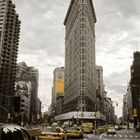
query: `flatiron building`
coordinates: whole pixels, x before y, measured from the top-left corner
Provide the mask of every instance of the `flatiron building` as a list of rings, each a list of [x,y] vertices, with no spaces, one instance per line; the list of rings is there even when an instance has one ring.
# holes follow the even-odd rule
[[[66,17],[64,21],[65,29],[65,77],[64,75],[65,80],[64,99],[64,112],[76,111],[76,110],[89,112],[90,111],[95,111],[96,97],[96,73],[95,52],[95,28],[96,18],[93,4],[92,0],[71,0],[70,5],[67,12]]]

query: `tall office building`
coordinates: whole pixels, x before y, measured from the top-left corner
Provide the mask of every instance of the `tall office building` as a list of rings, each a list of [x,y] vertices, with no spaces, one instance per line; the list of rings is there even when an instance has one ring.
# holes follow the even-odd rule
[[[99,93],[101,97],[105,97],[104,93],[104,89],[103,76],[103,70],[102,66],[96,66],[96,71],[97,77],[96,75],[97,79],[96,87],[98,91],[98,93]]]
[[[95,111],[96,93],[96,74],[95,53],[95,28],[96,18],[93,4],[92,0],[71,0],[70,5],[68,9],[64,23],[66,31],[65,40],[65,82],[64,103],[64,112],[67,112],[74,111],[77,109],[80,111]]]
[[[64,94],[64,67],[59,67],[55,69],[53,75],[53,84],[52,99],[52,104],[53,104],[57,105],[56,104],[57,97],[65,95]]]
[[[64,91],[64,67],[58,67],[54,70],[53,77],[53,86],[52,90],[53,88],[52,93],[52,110],[55,111],[56,114],[61,114],[62,112],[63,101]]]
[[[134,53],[134,59],[133,63],[131,67],[131,80],[130,84],[131,88],[132,100],[133,116],[135,125],[138,125],[140,122],[140,51],[139,53],[138,51]]]
[[[20,62],[22,63],[18,63],[17,70],[16,80],[17,82],[21,81],[22,83],[22,81],[27,83],[30,82],[31,84],[31,93],[30,97],[31,101],[30,106],[30,122],[36,121],[37,117],[38,110],[37,108],[38,92],[38,84],[39,74],[38,69],[36,69],[33,67],[29,67],[24,63],[26,62]]]
[[[19,40],[20,26],[20,22],[18,14],[16,14],[15,6],[12,2],[11,0],[0,0],[0,106],[1,104],[0,111],[0,120],[5,120],[7,117],[7,112],[9,112],[12,110],[11,103],[11,96],[15,95],[14,94],[14,87],[16,71],[16,65],[18,49]]]

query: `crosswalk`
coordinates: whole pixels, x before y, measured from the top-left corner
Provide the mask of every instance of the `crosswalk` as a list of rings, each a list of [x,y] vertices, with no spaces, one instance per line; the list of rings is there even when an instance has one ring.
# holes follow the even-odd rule
[[[138,136],[136,135],[108,135],[106,134],[102,136],[107,137],[114,137],[127,138],[138,138]]]
[[[104,138],[113,139],[140,139],[140,134],[139,136],[136,132],[135,134],[133,130],[119,130],[121,131],[117,131],[116,134],[106,134],[106,133],[102,135],[102,138],[106,139]]]

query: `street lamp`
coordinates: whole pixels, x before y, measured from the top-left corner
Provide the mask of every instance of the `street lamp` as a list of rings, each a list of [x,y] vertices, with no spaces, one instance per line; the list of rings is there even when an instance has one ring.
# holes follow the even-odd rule
[[[79,123],[79,121],[78,118],[79,120],[78,115],[79,107],[77,106],[76,110],[77,112],[77,126]]]

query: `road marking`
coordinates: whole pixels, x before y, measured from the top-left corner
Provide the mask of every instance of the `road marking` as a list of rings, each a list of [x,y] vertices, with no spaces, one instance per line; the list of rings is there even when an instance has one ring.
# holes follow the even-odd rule
[[[126,134],[124,137],[128,137]]]
[[[135,138],[139,137],[135,135]]]
[[[108,135],[111,137],[113,135]]]
[[[113,135],[116,137],[117,137],[117,135]]]
[[[106,137],[108,135],[105,134],[104,136]]]
[[[122,137],[122,135],[118,135],[121,137]]]
[[[105,133],[104,133],[100,135],[99,139],[100,139],[105,135],[107,134]]]
[[[133,136],[132,135],[128,136],[132,138]]]

